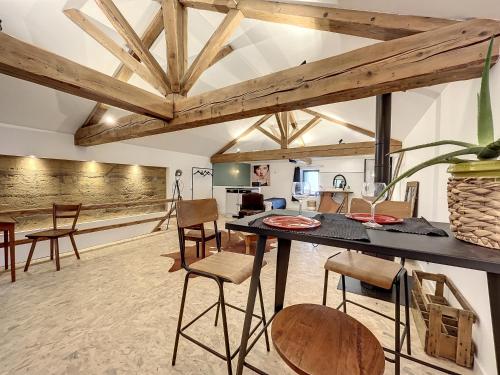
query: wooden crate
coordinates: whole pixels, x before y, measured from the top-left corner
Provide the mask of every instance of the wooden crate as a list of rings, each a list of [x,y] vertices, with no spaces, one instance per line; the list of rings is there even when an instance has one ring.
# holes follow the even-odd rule
[[[431,356],[445,358],[455,361],[458,365],[471,368],[473,364],[475,347],[472,338],[472,331],[473,323],[477,320],[477,316],[471,307],[450,279],[442,274],[434,274],[418,271],[413,271],[412,312],[419,337],[426,353]],[[461,308],[452,307],[444,295],[445,285],[459,303]],[[434,294],[425,293],[422,285],[425,280],[435,282],[435,290]]]

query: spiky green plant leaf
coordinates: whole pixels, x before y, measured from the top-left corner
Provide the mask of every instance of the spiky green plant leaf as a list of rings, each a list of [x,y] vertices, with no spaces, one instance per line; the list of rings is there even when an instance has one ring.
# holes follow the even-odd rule
[[[498,140],[487,145],[484,148],[478,155],[478,159],[483,160],[495,159],[499,157],[500,155],[500,139],[498,139]]]
[[[471,147],[464,149],[451,152],[435,157],[417,165],[407,171],[394,180],[390,182],[384,190],[379,194],[375,200],[375,202],[379,200],[382,196],[400,181],[404,178],[412,176],[415,173],[427,167],[438,164],[451,164],[464,162],[465,161],[457,158],[457,156],[468,155],[478,155],[485,148],[477,146],[475,147]]]
[[[487,55],[484,66],[482,75],[480,92],[478,96],[478,140],[479,144],[484,146],[494,142],[494,130],[489,85],[489,75],[491,64],[491,58],[494,42],[494,38],[492,38],[489,45]]]
[[[466,148],[478,146],[478,145],[470,143],[458,141],[450,140],[441,140],[443,141],[438,141],[420,145],[409,147],[394,151],[393,151],[388,154],[392,154],[399,153],[414,150],[444,145],[453,145],[462,147]]]

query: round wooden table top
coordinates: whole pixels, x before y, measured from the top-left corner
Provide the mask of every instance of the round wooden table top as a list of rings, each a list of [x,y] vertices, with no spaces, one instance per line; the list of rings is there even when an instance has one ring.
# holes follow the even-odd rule
[[[384,353],[381,345],[373,334],[363,325],[353,318],[337,310],[322,305],[308,304],[298,304],[286,308],[277,314],[272,325],[272,337],[275,348],[284,361],[295,371],[300,374],[323,375],[380,375],[384,373],[385,362]]]

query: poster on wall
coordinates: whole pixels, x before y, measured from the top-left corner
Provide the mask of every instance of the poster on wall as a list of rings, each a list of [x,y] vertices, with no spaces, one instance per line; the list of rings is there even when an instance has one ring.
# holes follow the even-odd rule
[[[251,180],[252,186],[270,186],[270,165],[268,164],[255,164],[257,165],[252,165],[252,173]]]

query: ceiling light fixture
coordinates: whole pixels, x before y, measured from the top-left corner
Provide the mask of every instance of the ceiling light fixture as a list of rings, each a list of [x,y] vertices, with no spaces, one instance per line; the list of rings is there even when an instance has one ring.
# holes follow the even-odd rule
[[[104,122],[108,125],[112,125],[116,123],[114,122],[116,122],[114,117],[110,115],[108,115],[104,117]]]

